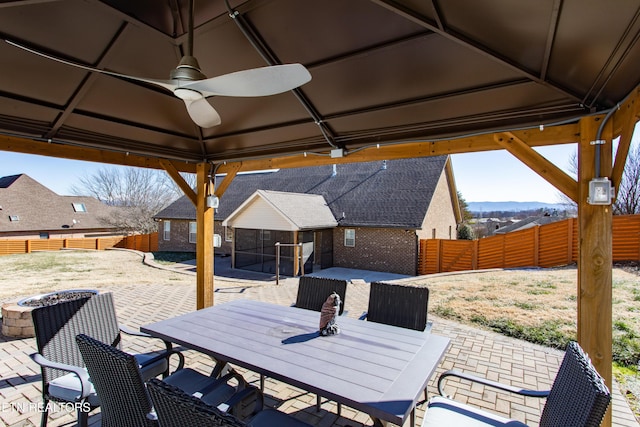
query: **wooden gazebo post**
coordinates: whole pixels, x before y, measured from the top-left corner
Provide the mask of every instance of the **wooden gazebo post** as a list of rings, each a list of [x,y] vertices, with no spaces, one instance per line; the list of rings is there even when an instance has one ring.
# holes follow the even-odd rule
[[[579,235],[577,307],[578,311],[577,322],[577,334],[578,342],[589,355],[595,367],[605,380],[608,387],[612,389],[612,205],[593,205],[586,203],[589,192],[589,182],[597,175],[610,178],[612,170],[612,122],[607,123],[601,137],[606,143],[599,145],[595,142],[599,126],[602,122],[602,116],[582,118],[580,122],[581,134],[578,153],[578,207]],[[611,405],[601,424],[604,427],[610,427],[612,422]],[[598,174],[595,167],[595,160],[599,150],[601,169]]]
[[[213,242],[214,232],[214,209],[206,206],[206,199],[208,194],[213,194],[212,184],[209,178],[211,166],[209,163],[199,163],[196,168],[197,186],[196,220],[197,224],[196,249],[196,269],[197,283],[196,306],[197,310],[212,306],[214,302],[214,246]]]

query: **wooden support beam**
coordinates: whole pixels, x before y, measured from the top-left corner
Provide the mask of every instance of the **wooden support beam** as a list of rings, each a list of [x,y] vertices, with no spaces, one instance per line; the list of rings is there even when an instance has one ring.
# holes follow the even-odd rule
[[[233,162],[228,162],[218,168],[218,173],[228,173],[240,163],[239,171],[247,171],[292,168],[388,160],[476,152],[499,150],[504,148],[494,140],[493,134],[486,134],[456,139],[440,140],[436,142],[420,142],[375,146],[355,150],[340,158],[331,158],[328,153],[321,155],[310,153],[264,159],[248,160]],[[560,126],[548,127],[541,130],[539,128],[512,132],[515,136],[524,141],[531,147],[575,143],[579,142],[579,129],[577,124],[569,124]]]
[[[235,177],[239,171],[241,164],[239,163],[233,163],[227,172],[225,177],[221,183],[215,191],[215,195],[220,198],[221,198],[224,193]]]
[[[197,291],[196,295],[197,309],[202,309],[214,305],[214,248],[213,244],[214,228],[214,209],[206,206],[206,197],[213,192],[209,177],[210,167],[210,163],[199,163],[197,166],[197,192],[196,215],[197,228],[196,245],[196,271]]]
[[[53,142],[38,141],[31,139],[12,136],[0,135],[0,151],[6,151],[60,158],[126,166],[138,167],[156,169],[163,169],[159,158],[142,156],[138,155],[119,152],[115,152],[91,148],[80,147]],[[196,164],[174,160],[169,160],[178,171],[192,173],[196,173]]]
[[[613,116],[614,129],[620,129],[620,139],[618,145],[614,164],[611,176],[611,180],[614,186],[618,189],[621,182],[635,126],[640,117],[640,92],[636,90],[633,97],[623,104],[617,112]]]
[[[592,144],[596,137],[602,119],[597,117],[581,118],[581,138],[578,154],[578,173],[579,177],[578,202],[578,219],[579,223],[578,240],[578,287],[577,291],[578,301],[577,332],[578,342],[590,357],[596,369],[604,379],[610,390],[612,389],[612,231],[612,205],[591,205],[587,203],[589,183],[596,175],[595,160],[598,153],[597,145]],[[600,147],[601,176],[607,176],[611,173],[612,155],[612,125],[608,122],[601,137],[608,142]],[[601,426],[610,427],[612,420],[610,405]]]
[[[543,156],[533,149],[523,140],[511,132],[506,132],[494,135],[496,142],[508,151],[540,176],[551,184],[576,203],[577,201],[577,182],[571,177]]]
[[[159,161],[160,164],[176,183],[183,192],[191,201],[195,205],[197,205],[197,196],[195,192],[179,173],[179,172],[171,162],[163,159]]]

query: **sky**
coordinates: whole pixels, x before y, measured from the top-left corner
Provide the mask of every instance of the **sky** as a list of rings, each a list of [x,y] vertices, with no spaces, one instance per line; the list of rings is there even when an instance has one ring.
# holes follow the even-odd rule
[[[505,150],[495,151],[452,155],[452,163],[457,188],[467,202],[506,201],[560,203],[559,191],[552,186]],[[80,177],[90,177],[102,168],[125,168],[120,166],[90,162],[78,161],[0,151],[0,177],[24,173],[60,195],[72,195],[72,186],[77,185]],[[577,144],[566,144],[554,146],[534,148],[542,155],[567,173],[570,158],[577,149]],[[632,144],[640,144],[640,123],[634,133]]]

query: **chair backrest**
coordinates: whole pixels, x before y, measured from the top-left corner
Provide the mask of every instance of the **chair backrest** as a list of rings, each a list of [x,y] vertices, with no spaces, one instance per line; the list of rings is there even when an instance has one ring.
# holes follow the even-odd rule
[[[84,360],[88,372],[101,404],[102,427],[140,427],[157,425],[157,421],[148,417],[152,409],[152,405],[139,369],[136,357],[81,333],[76,338],[77,345]]]
[[[422,287],[399,285],[380,282],[371,282],[367,314],[366,319],[370,321],[422,331],[427,327],[427,315],[429,292],[428,288]]]
[[[230,414],[221,411],[209,405],[177,388],[155,378],[151,378],[147,383],[147,388],[155,409],[160,427],[210,427],[214,426],[245,427],[245,423],[239,420]]]
[[[555,379],[541,416],[539,427],[561,426],[582,427],[596,427],[600,425],[611,399],[611,395],[603,379],[592,365],[590,359],[579,345],[575,342],[571,342],[567,347],[564,358]]]
[[[76,335],[83,333],[95,337],[99,340],[117,345],[120,339],[120,334],[111,293],[102,293],[91,297],[68,301],[49,306],[41,307],[32,310],[32,315],[38,352],[47,359],[53,361],[81,367],[85,366],[84,362],[75,342]],[[69,373],[64,371],[42,367],[42,377],[45,384],[56,378]]]
[[[342,302],[339,313],[342,314],[344,310],[346,294],[347,284],[346,280],[342,280],[307,276],[301,276],[299,282],[297,296],[295,306],[301,308],[320,312],[323,304],[334,291],[340,296]]]

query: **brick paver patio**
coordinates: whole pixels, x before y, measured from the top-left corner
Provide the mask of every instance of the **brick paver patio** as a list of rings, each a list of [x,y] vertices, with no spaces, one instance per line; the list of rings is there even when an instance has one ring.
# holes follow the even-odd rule
[[[513,339],[446,320],[430,316],[433,326],[433,333],[451,337],[452,345],[429,385],[429,396],[436,393],[435,380],[440,372],[453,368],[476,372],[495,380],[537,389],[549,389],[563,355],[562,352]],[[39,426],[40,416],[37,404],[41,401],[39,368],[27,355],[35,351],[35,339],[16,339],[0,336],[0,425],[12,427]],[[134,286],[99,290],[113,292],[120,322],[134,328],[149,323],[191,311],[195,308],[195,290],[164,283],[141,288]],[[359,426],[372,425],[372,421],[367,415],[343,406],[341,418],[337,416],[335,403],[325,401],[320,412],[316,412],[315,395],[267,378],[266,385],[267,403],[316,426]],[[466,401],[517,419],[530,425],[537,425],[544,400],[502,394],[490,389],[450,381],[447,391],[461,401]],[[296,299],[297,279],[288,278],[277,287],[274,282],[261,282],[225,279],[216,280],[215,304],[219,304],[238,298],[254,299],[288,306]],[[349,283],[347,302],[349,316],[357,317],[366,309],[369,287],[368,283]],[[614,426],[639,426],[617,387],[614,391],[613,416]],[[124,337],[124,349],[133,352],[144,352],[162,348],[155,341]],[[186,351],[187,366],[207,373],[214,366],[210,358],[192,351]],[[75,414],[60,409],[49,419],[49,426],[75,426]],[[260,377],[254,373],[238,369],[248,380],[257,384]],[[99,410],[89,418],[92,426],[100,426]],[[424,414],[424,404],[417,409],[418,423]]]

